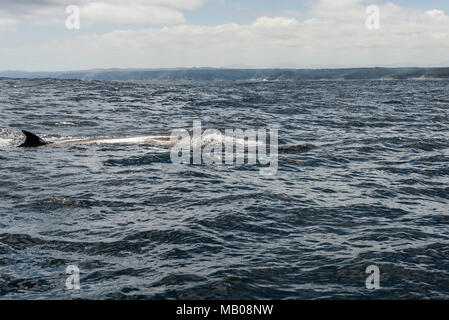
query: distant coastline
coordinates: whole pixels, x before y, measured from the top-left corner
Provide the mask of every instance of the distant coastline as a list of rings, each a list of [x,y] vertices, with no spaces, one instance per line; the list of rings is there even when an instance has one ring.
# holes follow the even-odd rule
[[[331,69],[230,69],[208,68],[150,69],[101,69],[77,71],[47,72],[5,71],[0,71],[0,78],[48,78],[63,79],[120,81],[133,80],[188,80],[205,81],[228,80],[265,80],[269,81],[282,80],[449,80],[449,68],[382,68],[353,68]]]

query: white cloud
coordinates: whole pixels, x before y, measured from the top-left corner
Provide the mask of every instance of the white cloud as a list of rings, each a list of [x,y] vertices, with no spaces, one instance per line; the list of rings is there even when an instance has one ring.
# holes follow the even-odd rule
[[[367,30],[365,26],[366,12],[363,0],[321,0],[315,2],[309,11],[304,13],[304,20],[288,17],[261,17],[252,23],[245,25],[233,23],[214,26],[201,26],[185,24],[158,28],[148,28],[137,30],[123,30],[100,34],[77,36],[73,32],[70,40],[56,41],[37,47],[24,47],[0,52],[0,69],[11,69],[15,68],[60,70],[65,69],[78,69],[102,67],[159,67],[222,66],[240,64],[258,67],[292,67],[332,65],[357,66],[364,65],[430,65],[445,61],[449,52],[449,16],[440,10],[424,11],[407,9],[391,3],[381,6],[381,30]]]
[[[90,24],[101,22],[121,23],[157,24],[179,24],[185,22],[184,15],[179,11],[171,8],[149,5],[144,5],[138,4],[131,6],[127,4],[113,4],[102,2],[93,2],[81,8],[81,15],[82,19]]]
[[[433,10],[426,11],[426,15],[427,14],[431,16],[438,17],[438,16],[442,16],[444,15],[444,11],[435,9]]]
[[[186,22],[182,10],[193,10],[202,5],[203,0],[102,0],[98,1],[92,1],[81,4],[81,17],[86,20],[90,24],[94,24],[98,22],[106,22],[120,24],[120,23],[135,24],[151,24],[155,25],[164,24],[180,24]]]
[[[10,30],[14,28],[16,26],[17,22],[16,20],[8,18],[1,18],[0,16],[0,30]]]
[[[259,17],[252,25],[253,27],[258,28],[265,28],[269,29],[282,28],[282,29],[286,28],[297,27],[299,26],[299,22],[295,19],[294,18],[278,17],[271,18],[267,17]]]
[[[88,25],[105,22],[115,24],[141,24],[154,25],[165,24],[167,25],[184,23],[185,21],[183,10],[195,10],[203,4],[203,0],[97,0],[58,0],[45,0],[41,1],[27,0],[22,1],[12,0],[2,0],[2,6],[0,9],[0,19],[12,19],[22,22],[32,22],[40,25],[60,23],[66,19],[65,8],[69,5],[77,5],[81,10],[81,18],[84,23]]]

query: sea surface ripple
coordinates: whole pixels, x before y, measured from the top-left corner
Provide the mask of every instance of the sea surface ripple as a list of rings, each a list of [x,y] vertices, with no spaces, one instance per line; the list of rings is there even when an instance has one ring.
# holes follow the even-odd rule
[[[0,79],[0,299],[260,299],[391,298],[404,299],[449,298],[449,81],[311,81],[115,82],[37,79]],[[119,144],[33,149],[15,148],[23,139],[20,130],[25,129],[53,141],[149,135],[169,135],[174,128],[191,128],[193,120],[201,120],[204,129],[266,128],[274,124],[279,126],[279,144],[285,148],[279,155],[279,169],[274,177],[261,176],[255,166],[172,165],[169,153],[145,145]],[[381,273],[381,290],[369,290],[365,287],[366,267],[377,264]],[[79,266],[81,290],[66,290],[66,268],[69,264]]]

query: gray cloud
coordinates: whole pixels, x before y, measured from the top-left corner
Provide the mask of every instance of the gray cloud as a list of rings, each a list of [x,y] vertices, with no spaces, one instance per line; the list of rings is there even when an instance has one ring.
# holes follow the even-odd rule
[[[182,11],[195,9],[201,5],[204,0],[25,0],[21,1],[13,0],[2,0],[0,11],[0,21],[6,21],[18,23],[25,20],[38,23],[39,24],[52,23],[63,18],[66,6],[73,5],[79,6],[86,21],[90,26],[96,22],[122,23],[169,24],[183,23],[185,20]]]
[[[23,0],[19,1],[15,0],[1,0],[1,6],[0,11],[6,13],[18,15],[27,14],[36,10],[37,9],[48,8],[61,7],[65,7],[71,4],[82,4],[83,1],[73,0]]]

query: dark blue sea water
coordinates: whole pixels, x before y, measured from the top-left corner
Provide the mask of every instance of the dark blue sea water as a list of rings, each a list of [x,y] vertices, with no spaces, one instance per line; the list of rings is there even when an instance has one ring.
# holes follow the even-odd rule
[[[412,298],[449,298],[449,82],[439,81],[183,82],[120,82],[2,79],[0,85],[0,299],[114,299],[141,298],[227,299]],[[191,128],[193,120],[201,120],[204,128],[264,128],[274,124],[279,125],[279,145],[292,147],[279,152],[279,169],[273,177],[261,176],[258,166],[172,165],[168,150],[155,149],[146,144],[116,144],[33,149],[16,148],[23,140],[20,129],[32,131],[51,141],[148,135],[170,135],[172,128]],[[366,269],[371,264],[380,268],[380,290],[368,290],[365,285]],[[80,290],[67,290],[65,283],[69,264],[80,268]]]

